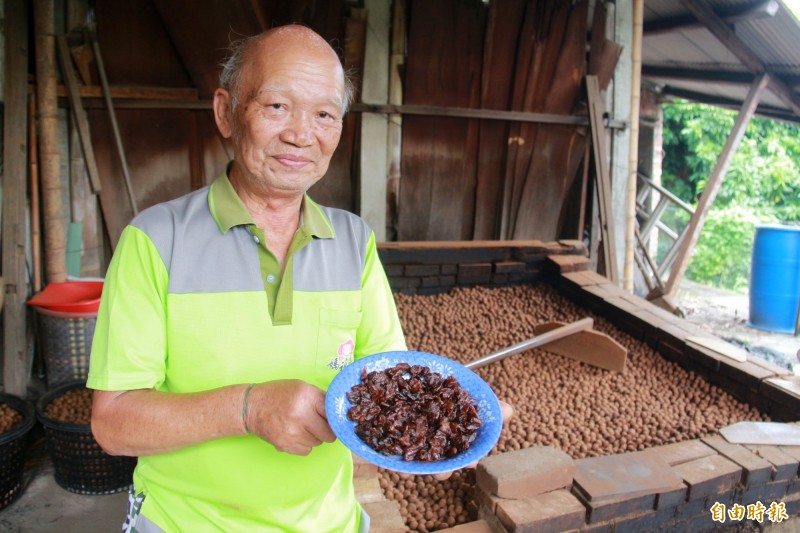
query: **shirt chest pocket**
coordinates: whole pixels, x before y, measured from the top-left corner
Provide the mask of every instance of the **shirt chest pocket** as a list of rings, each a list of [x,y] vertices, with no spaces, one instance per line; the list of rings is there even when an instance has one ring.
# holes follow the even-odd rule
[[[363,313],[359,311],[319,308],[319,325],[316,356],[318,372],[331,379],[343,368],[353,362],[356,348],[357,332]]]

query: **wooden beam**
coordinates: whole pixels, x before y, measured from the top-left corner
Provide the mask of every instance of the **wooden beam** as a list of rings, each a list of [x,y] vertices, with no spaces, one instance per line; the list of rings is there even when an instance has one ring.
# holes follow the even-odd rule
[[[472,109],[468,108],[418,105],[381,105],[357,103],[350,108],[355,112],[416,115],[483,119],[488,120],[494,120],[567,125],[586,126],[590,123],[586,116],[565,115],[484,109]]]
[[[596,177],[596,186],[598,198],[600,224],[601,228],[603,257],[606,278],[617,284],[618,274],[614,225],[612,210],[611,183],[609,163],[607,153],[605,131],[602,120],[604,112],[597,76],[590,75],[585,77],[591,124],[592,143]]]
[[[715,96],[666,85],[661,89],[661,96],[670,96],[730,109],[735,110],[739,109],[742,105],[742,101],[724,97]],[[790,110],[762,104],[756,110],[756,114],[763,117],[778,120],[797,123],[800,122],[800,115],[793,114]]]
[[[754,20],[775,16],[780,7],[778,0],[767,0],[713,11],[715,14],[727,24],[734,24],[738,22]],[[667,33],[700,27],[703,25],[696,16],[689,14],[680,15],[653,20],[644,24],[643,31],[645,36]]]
[[[769,89],[796,114],[800,116],[800,96],[796,93],[770,70],[766,65],[735,33],[724,21],[711,10],[703,0],[681,0],[682,4],[732,53],[750,70],[755,74],[768,73]]]
[[[62,34],[57,37],[58,50],[61,61],[62,73],[66,81],[73,116],[78,127],[79,135],[93,192],[97,193],[102,189],[90,134],[88,118],[78,95],[78,82],[71,60],[65,36]]]
[[[762,91],[768,84],[769,76],[762,73],[753,83],[720,155],[710,176],[678,249],[677,255],[663,292],[670,297],[674,297],[687,268],[694,247],[698,239],[708,212],[718,192],[731,161],[757,106]]]
[[[193,88],[181,88],[159,87],[137,86],[123,86],[118,85],[109,87],[110,94],[112,99],[122,99],[161,100],[196,100],[199,98],[197,90]],[[84,98],[104,99],[103,90],[101,86],[88,85],[81,85],[78,87],[80,98]],[[58,85],[56,94],[60,97],[64,97],[68,96],[68,89],[63,85]]]
[[[3,387],[5,392],[22,397],[26,395],[28,373],[30,368],[27,344],[26,305],[28,290],[25,260],[27,244],[26,233],[26,199],[27,105],[28,39],[27,2],[23,0],[5,0],[5,10],[4,127],[3,158],[2,272],[3,276]]]

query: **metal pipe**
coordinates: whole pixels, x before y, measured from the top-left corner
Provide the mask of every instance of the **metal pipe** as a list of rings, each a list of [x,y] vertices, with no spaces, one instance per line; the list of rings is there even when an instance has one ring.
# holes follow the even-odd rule
[[[511,346],[505,348],[468,363],[465,366],[470,369],[475,369],[511,356],[546,344],[580,331],[591,329],[593,324],[593,319],[588,317],[557,328]]]

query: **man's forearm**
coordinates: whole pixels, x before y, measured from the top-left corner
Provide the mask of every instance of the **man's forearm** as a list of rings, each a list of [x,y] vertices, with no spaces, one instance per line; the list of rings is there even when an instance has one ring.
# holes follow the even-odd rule
[[[246,434],[242,416],[242,408],[247,384],[224,387],[200,393],[182,394],[160,392],[150,389],[126,391],[94,391],[92,418],[92,431],[95,438],[106,452],[113,455],[141,456],[172,451],[218,438]]]

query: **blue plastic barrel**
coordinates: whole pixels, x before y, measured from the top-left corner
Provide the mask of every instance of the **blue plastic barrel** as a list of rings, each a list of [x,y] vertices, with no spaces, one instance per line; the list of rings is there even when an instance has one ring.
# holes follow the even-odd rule
[[[774,332],[792,334],[796,333],[800,303],[800,227],[780,225],[762,225],[756,227],[755,237],[752,251],[751,272],[749,292],[749,325],[761,329]]]

